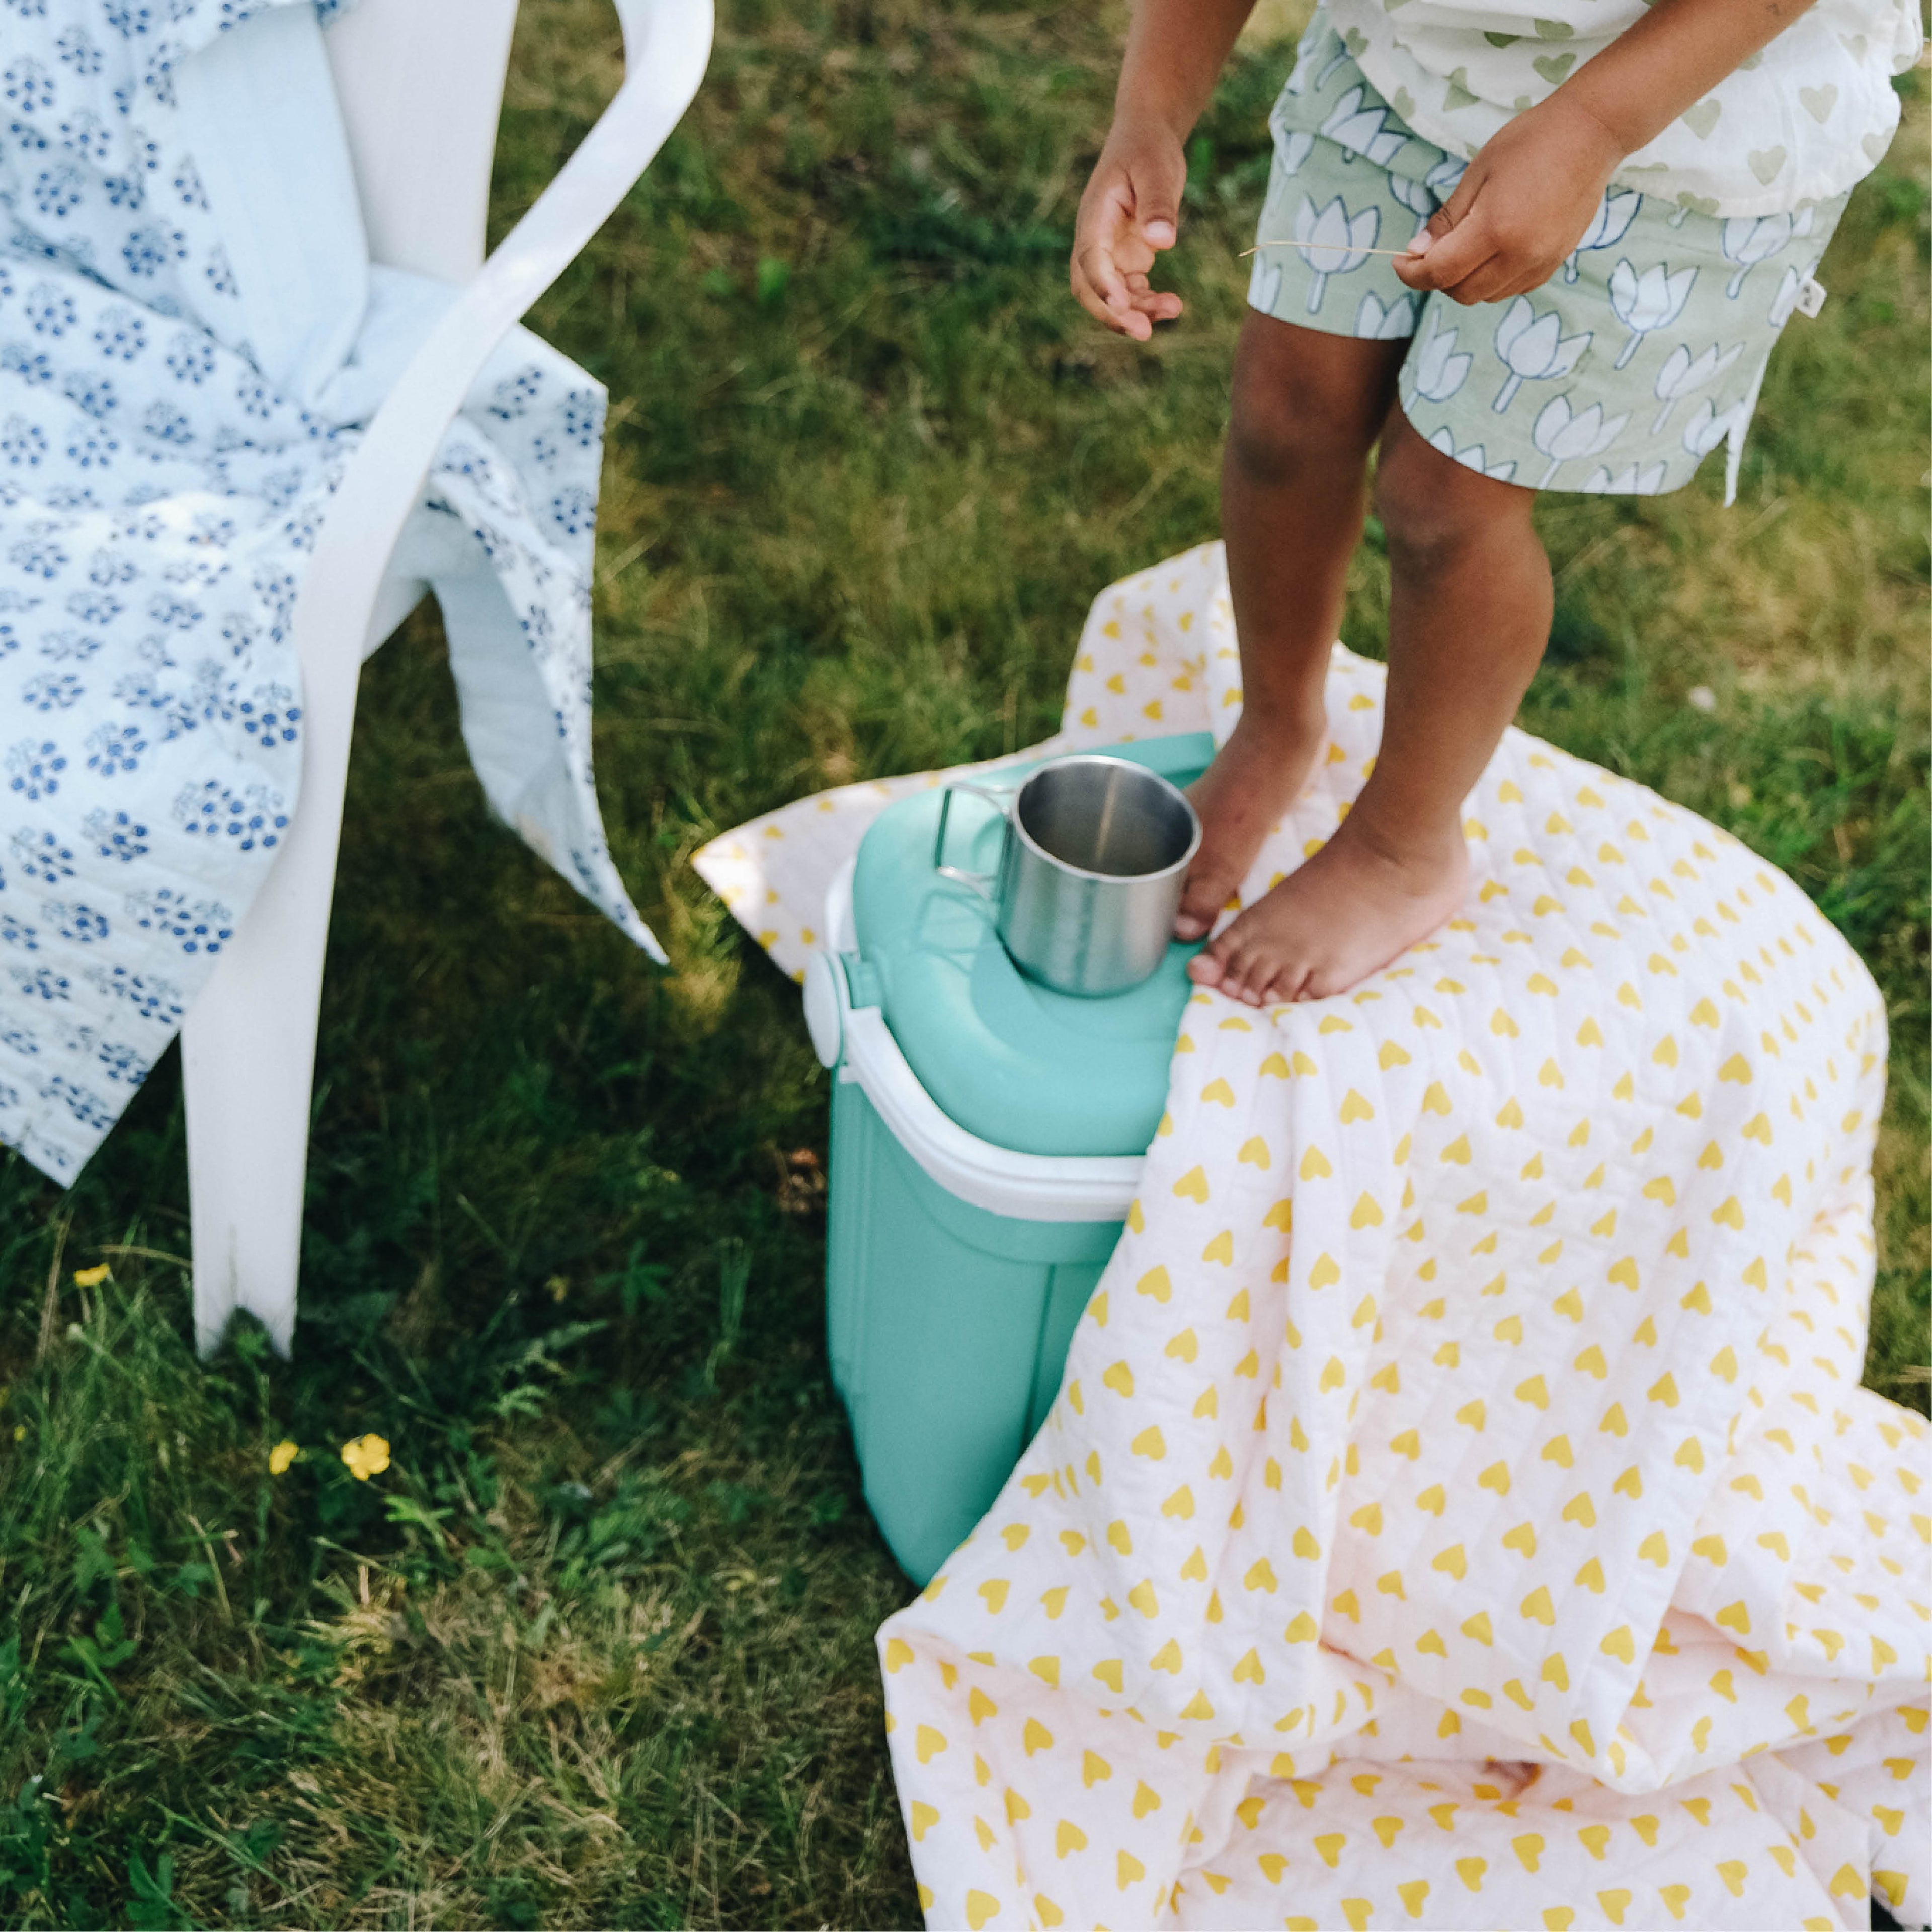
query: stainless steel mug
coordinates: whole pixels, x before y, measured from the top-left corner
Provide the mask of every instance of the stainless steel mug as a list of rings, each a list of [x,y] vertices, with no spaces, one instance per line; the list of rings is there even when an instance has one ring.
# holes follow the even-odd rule
[[[1202,839],[1201,823],[1186,795],[1162,776],[1118,757],[1081,754],[1048,759],[1015,788],[962,780],[948,784],[940,812],[933,859],[937,872],[976,892],[995,908],[998,934],[1015,963],[1029,976],[1063,993],[1092,998],[1124,992],[1150,976],[1166,957],[1189,866]],[[979,874],[944,863],[944,847],[953,794],[967,790],[999,806],[1005,821],[997,872]]]

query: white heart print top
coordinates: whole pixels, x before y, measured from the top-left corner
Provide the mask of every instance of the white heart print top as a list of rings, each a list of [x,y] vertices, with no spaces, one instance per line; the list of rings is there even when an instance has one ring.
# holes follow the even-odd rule
[[[1898,124],[1900,106],[1891,79],[1916,62],[1924,41],[1916,0],[1821,0],[1623,164],[1616,181],[1705,214],[1740,218],[1790,212],[1844,192],[1878,164]],[[1643,0],[1329,0],[1328,14],[1366,75],[1415,131],[1452,153],[1470,157],[1511,117],[1535,104],[1642,15]]]

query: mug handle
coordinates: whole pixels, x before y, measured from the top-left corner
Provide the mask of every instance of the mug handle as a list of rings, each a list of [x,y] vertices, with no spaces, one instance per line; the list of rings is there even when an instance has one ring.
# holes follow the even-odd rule
[[[944,863],[944,853],[953,794],[957,791],[968,791],[997,806],[1004,820],[1017,786],[998,787],[958,779],[945,785],[933,852],[933,868],[939,877],[967,886],[991,904],[998,903],[991,887],[996,880],[997,874],[975,873]]]

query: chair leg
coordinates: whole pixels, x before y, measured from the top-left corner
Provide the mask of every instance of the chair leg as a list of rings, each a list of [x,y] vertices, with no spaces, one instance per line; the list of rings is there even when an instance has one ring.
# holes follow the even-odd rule
[[[288,1355],[294,1326],[316,1028],[340,818],[308,812],[305,797],[285,848],[182,1030],[182,1048],[191,1203],[194,1312],[197,1348],[205,1358],[216,1349],[234,1310],[244,1308],[262,1322],[279,1353]]]
[[[300,796],[279,854],[226,952],[188,1016],[182,1031],[196,1348],[205,1358],[213,1353],[238,1307],[256,1315],[284,1357],[290,1354],[295,1322],[317,1022],[362,652],[336,648],[326,615],[314,626],[322,641],[304,652],[305,730]]]

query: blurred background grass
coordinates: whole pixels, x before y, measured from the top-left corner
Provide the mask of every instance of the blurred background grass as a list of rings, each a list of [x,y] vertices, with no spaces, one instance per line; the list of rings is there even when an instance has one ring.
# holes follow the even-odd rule
[[[72,1196],[0,1165],[0,1918],[10,1925],[906,1925],[917,1917],[886,1766],[870,1633],[906,1589],[868,1522],[820,1346],[824,1088],[784,983],[688,872],[689,852],[743,816],[826,784],[1000,752],[1050,730],[1084,604],[1111,578],[1213,534],[1229,352],[1296,0],[1265,0],[1192,148],[1187,236],[1172,272],[1190,313],[1148,350],[1102,337],[1064,292],[1072,204],[1106,122],[1120,21],[1108,11],[880,0],[728,0],[705,93],[658,164],[536,320],[613,392],[598,585],[598,774],[620,863],[675,962],[658,974],[487,817],[461,751],[438,626],[422,614],[366,674],[323,1017],[301,1330],[286,1367],[244,1332],[208,1371],[188,1351],[182,1112],[171,1060]],[[1549,498],[1540,515],[1558,574],[1556,634],[1525,722],[1726,824],[1802,881],[1880,976],[1895,1028],[1870,1380],[1920,1408],[1927,1400],[1927,111],[1911,75],[1906,134],[1854,202],[1822,271],[1834,296],[1774,360],[1735,511],[1719,508],[1714,478],[1664,500]],[[604,0],[524,0],[498,168],[499,232],[538,191],[614,88],[619,44]],[[1387,576],[1373,530],[1354,576],[1347,640],[1379,652]],[[338,1451],[366,1430],[392,1443],[392,1466],[358,1484]],[[278,1478],[268,1455],[285,1438],[304,1454]]]

